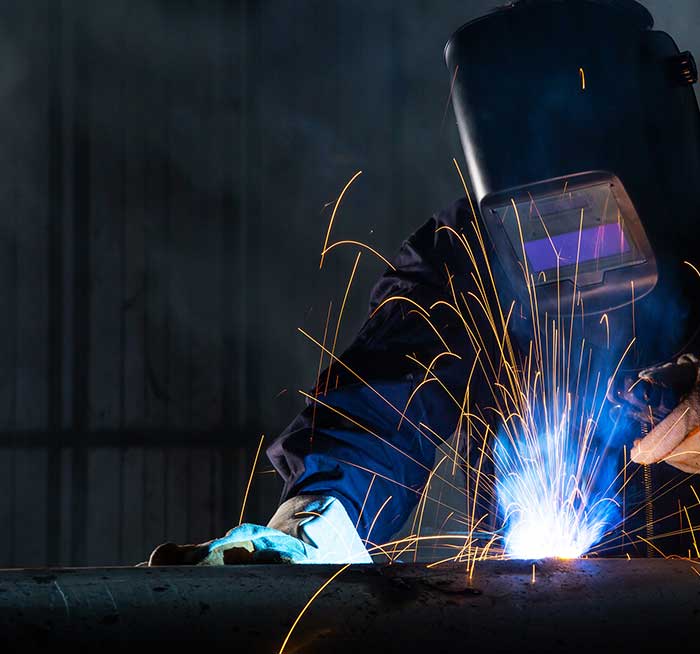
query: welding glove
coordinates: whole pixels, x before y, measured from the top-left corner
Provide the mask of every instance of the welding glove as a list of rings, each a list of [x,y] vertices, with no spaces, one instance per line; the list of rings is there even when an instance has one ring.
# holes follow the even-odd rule
[[[156,548],[149,559],[148,566],[169,565],[214,565],[251,563],[372,563],[371,559],[344,507],[336,498],[323,496],[297,496],[283,503],[266,526],[250,524],[243,524],[230,530],[224,537],[197,545],[180,545],[166,543]]]
[[[646,437],[635,442],[631,455],[632,460],[640,464],[649,464],[663,461],[686,473],[700,473],[700,359],[693,355],[687,353],[673,362],[645,370],[639,373],[639,377],[642,382],[658,389],[681,389],[680,402],[659,422],[654,426]]]

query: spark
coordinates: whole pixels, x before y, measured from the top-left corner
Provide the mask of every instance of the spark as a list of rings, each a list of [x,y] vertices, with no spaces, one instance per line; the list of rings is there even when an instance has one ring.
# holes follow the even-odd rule
[[[700,277],[700,270],[694,265],[688,261],[684,261],[683,263],[688,266]]]
[[[693,543],[694,549],[697,557],[700,558],[700,552],[695,534],[695,531],[691,522],[687,507],[683,507],[689,525]]]
[[[389,502],[390,502],[393,496],[389,495],[377,511],[368,531],[366,538],[367,542],[369,540],[374,527],[380,515]]]
[[[346,240],[337,241],[332,244],[323,250],[323,254],[324,256],[337,247],[341,245],[351,245],[363,248],[367,250],[373,254],[385,264],[393,271],[396,271],[395,266],[385,257],[372,247],[360,241],[345,239]]]
[[[586,91],[586,80],[584,68],[580,67],[579,72],[581,80],[581,86],[582,90]]]
[[[387,304],[391,302],[400,301],[408,302],[410,304],[414,306],[427,317],[429,317],[429,313],[419,304],[415,301],[410,298],[404,296],[396,295],[385,299],[378,305],[370,315],[370,319],[374,318],[375,315]]]
[[[531,582],[533,585],[536,581],[536,566],[534,562],[532,565],[532,571]]]
[[[658,547],[655,545],[648,539],[640,536],[639,540],[643,542],[648,546],[657,552],[662,558],[666,559],[668,558],[666,554]]]
[[[353,176],[344,187],[335,203],[334,208],[329,223],[320,259],[319,269],[322,268],[332,228],[335,220],[336,214],[346,192],[356,179],[363,173],[360,169]]]
[[[357,254],[351,274],[345,290],[345,292],[337,321],[333,340],[332,344],[329,364],[326,376],[326,380],[324,394],[327,394],[336,346],[342,320],[347,301],[355,276],[362,253],[360,250]]]
[[[359,512],[355,527],[356,531],[358,529],[363,513],[373,485],[377,475],[373,475],[368,486],[368,488],[363,501],[360,512]]]
[[[307,602],[295,619],[284,640],[279,650],[279,654],[283,654],[289,640],[297,625],[303,616],[316,599],[322,592],[329,585],[349,567],[352,563],[348,563],[335,572],[330,578],[323,583]]]
[[[631,282],[631,300],[632,322],[632,332],[633,338],[636,338],[636,323],[635,300],[635,290],[634,279]]]
[[[333,302],[330,300],[324,330],[323,337],[316,377],[316,382],[314,388],[314,396],[317,398],[321,391],[321,374],[325,357],[325,349],[332,310]],[[310,442],[313,443],[313,438],[315,431],[317,408],[318,405],[315,402],[312,411]]]
[[[473,219],[476,220],[476,213],[468,187],[466,183],[463,175],[456,158],[453,158],[453,162],[456,168],[463,186],[465,193],[469,203],[472,214]]]
[[[448,457],[448,455],[444,455],[440,461],[433,468],[429,475],[419,502],[415,515],[411,532],[415,530],[417,534],[420,535],[422,528],[425,509],[429,492],[433,477],[437,472],[442,464]],[[418,548],[416,548],[414,559],[414,563],[417,560]],[[416,530],[416,522],[419,524]]]
[[[241,508],[239,519],[239,525],[243,524],[243,518],[247,502],[248,497],[254,474],[256,469],[259,456],[265,436],[263,434],[260,439],[251,470],[249,478],[247,484]]]

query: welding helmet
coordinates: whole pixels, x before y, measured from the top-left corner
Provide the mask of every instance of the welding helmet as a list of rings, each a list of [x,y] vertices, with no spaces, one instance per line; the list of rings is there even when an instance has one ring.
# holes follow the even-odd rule
[[[647,338],[653,359],[667,357],[681,348],[698,326],[700,279],[689,264],[700,264],[700,114],[692,85],[698,80],[693,55],[680,51],[670,36],[654,29],[651,13],[634,0],[520,0],[464,25],[449,39],[444,52],[451,76],[453,104],[466,161],[466,173],[495,256],[515,298],[530,306],[524,271],[536,286],[538,311],[555,312],[567,294],[590,315],[608,314],[628,326],[632,310],[642,338]]]

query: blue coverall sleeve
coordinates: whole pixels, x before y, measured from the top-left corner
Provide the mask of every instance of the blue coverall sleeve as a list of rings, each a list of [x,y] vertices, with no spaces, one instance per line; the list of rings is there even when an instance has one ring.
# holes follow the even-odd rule
[[[465,200],[434,216],[406,241],[393,261],[395,271],[389,267],[371,291],[370,315],[351,345],[331,366],[329,390],[325,393],[327,371],[322,375],[313,399],[266,452],[285,483],[282,500],[301,494],[326,494],[340,499],[361,536],[375,543],[386,543],[401,527],[419,499],[433,464],[437,439],[429,430],[448,440],[458,425],[461,409],[445,390],[461,403],[474,354],[459,316],[442,305],[429,309],[441,299],[453,304],[453,291],[469,288],[471,265],[454,232],[473,235],[469,205]],[[425,379],[425,370],[415,359],[428,366],[435,356],[446,351],[444,339],[455,356],[442,356],[434,370],[441,383],[426,383],[413,398],[403,420],[402,414],[414,389]],[[409,301],[397,300],[381,304],[391,297],[403,295],[427,310],[439,336]]]

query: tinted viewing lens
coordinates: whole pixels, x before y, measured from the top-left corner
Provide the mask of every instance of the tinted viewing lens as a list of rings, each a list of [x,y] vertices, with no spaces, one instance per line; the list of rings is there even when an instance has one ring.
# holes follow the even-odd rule
[[[576,306],[585,306],[588,314],[600,313],[624,306],[652,291],[658,280],[656,259],[637,211],[621,180],[614,174],[604,171],[590,171],[536,182],[487,195],[481,202],[480,210],[498,260],[511,282],[510,287],[515,293],[514,297],[526,307],[533,302],[532,289],[536,287],[536,308],[541,314],[561,309],[561,297],[568,295],[576,298]]]
[[[533,272],[539,272],[575,264],[578,256],[579,264],[589,261],[626,253],[630,251],[630,246],[620,224],[614,223],[553,236],[526,242],[525,249],[528,258],[528,262]]]
[[[635,265],[646,260],[629,225],[638,223],[637,217],[624,210],[614,192],[614,185],[607,181],[598,181],[576,186],[563,183],[559,190],[553,192],[550,184],[536,184],[508,200],[504,198],[487,209],[492,218],[497,221],[510,244],[512,255],[523,264],[523,249],[530,273],[537,275],[536,284],[544,284],[557,279],[573,279],[576,275],[578,284],[599,283],[606,271],[625,266]]]

